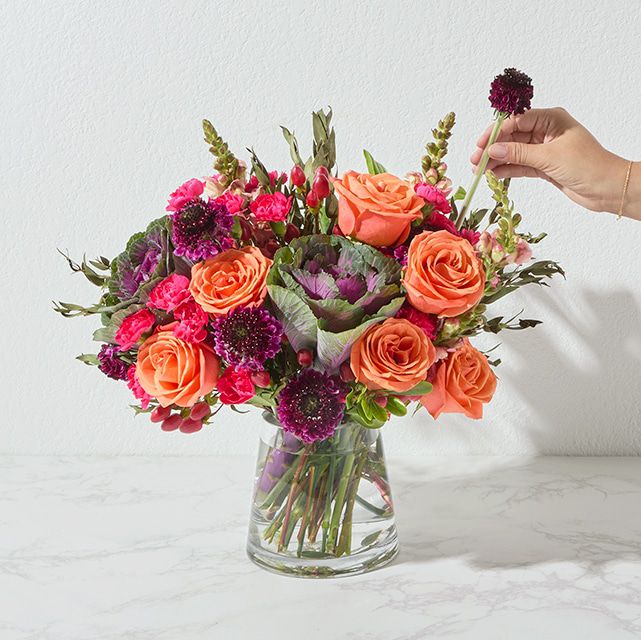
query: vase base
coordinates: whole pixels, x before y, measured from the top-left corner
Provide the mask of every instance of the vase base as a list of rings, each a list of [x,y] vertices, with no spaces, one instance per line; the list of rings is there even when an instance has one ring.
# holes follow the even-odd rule
[[[252,561],[262,568],[278,574],[304,578],[330,578],[362,574],[382,567],[392,562],[398,553],[398,544],[395,526],[391,525],[380,537],[376,544],[362,549],[354,553],[338,557],[331,555],[315,554],[315,557],[300,557],[296,555],[277,552],[256,544],[253,536],[248,537],[247,554]]]

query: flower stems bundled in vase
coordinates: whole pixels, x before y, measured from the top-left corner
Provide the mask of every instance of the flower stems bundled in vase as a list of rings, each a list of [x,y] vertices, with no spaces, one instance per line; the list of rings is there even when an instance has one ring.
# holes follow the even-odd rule
[[[410,405],[426,408],[434,419],[447,412],[478,419],[497,388],[493,362],[471,342],[478,333],[522,329],[539,324],[536,320],[489,314],[490,305],[526,284],[540,284],[563,270],[553,261],[532,262],[532,246],[545,237],[520,231],[521,216],[508,196],[509,181],[500,181],[482,166],[469,191],[453,189],[445,159],[456,119],[451,112],[439,122],[415,169],[398,178],[365,151],[365,171],[336,172],[335,134],[331,110],[314,112],[312,154],[304,158],[295,134],[283,127],[293,163],[288,172],[269,170],[252,149],[249,166],[239,159],[211,123],[204,120],[204,136],[215,159],[215,174],[188,180],[170,194],[166,213],[132,236],[118,257],[67,263],[102,290],[98,302],[88,306],[59,302],[55,309],[64,316],[97,315],[103,325],[93,334],[101,349],[78,359],[128,386],[136,401],[135,411],[146,414],[165,431],[196,432],[212,422],[222,406],[252,405],[264,411],[282,427],[280,443],[272,443],[259,467],[255,508],[266,523],[261,535],[277,550],[290,549],[294,540],[298,552],[346,556],[354,545],[355,514],[365,522],[371,515],[384,519],[391,511],[390,493],[375,431],[393,416],[406,416]],[[496,134],[503,120],[529,108],[533,92],[529,77],[509,68],[492,82],[490,100],[497,116]],[[472,209],[471,200],[484,173],[493,198],[490,207]]]

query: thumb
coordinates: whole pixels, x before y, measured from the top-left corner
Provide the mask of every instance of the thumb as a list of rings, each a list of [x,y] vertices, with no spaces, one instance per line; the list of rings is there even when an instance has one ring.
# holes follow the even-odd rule
[[[543,144],[529,144],[517,142],[511,142],[509,143],[496,143],[490,146],[488,151],[490,158],[494,159],[500,162],[532,167],[539,170],[543,170],[546,166],[547,154]]]

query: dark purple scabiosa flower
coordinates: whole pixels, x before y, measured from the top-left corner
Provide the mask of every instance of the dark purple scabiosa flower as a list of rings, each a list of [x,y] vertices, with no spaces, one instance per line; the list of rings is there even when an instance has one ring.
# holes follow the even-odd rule
[[[505,116],[520,114],[531,108],[531,102],[534,90],[533,89],[531,78],[524,73],[512,68],[506,68],[502,74],[497,75],[492,82],[489,96],[489,100],[493,108],[498,112],[507,115]]]
[[[345,387],[338,377],[332,376],[310,368],[303,370],[284,387],[279,396],[279,403],[276,411],[278,419],[284,430],[291,433],[304,442],[309,443],[330,438],[343,418],[345,403]]]
[[[118,357],[120,351],[116,346],[108,344],[103,344],[97,356],[99,362],[98,367],[100,371],[110,378],[117,380],[123,380],[127,379],[127,372],[129,365]]]
[[[226,315],[216,319],[213,323],[214,351],[230,365],[256,371],[262,370],[265,361],[275,356],[280,350],[283,331],[282,324],[264,308],[236,308]]]
[[[199,198],[192,198],[180,210],[171,215],[171,238],[175,248],[174,253],[178,256],[183,256],[193,261],[200,261],[214,256],[232,246],[231,231],[233,223],[233,217],[224,204],[211,200],[207,202]]]

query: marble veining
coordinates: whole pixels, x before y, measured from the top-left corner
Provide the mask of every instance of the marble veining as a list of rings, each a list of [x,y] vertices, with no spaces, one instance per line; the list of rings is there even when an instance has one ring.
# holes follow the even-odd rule
[[[390,461],[402,553],[392,565],[371,574],[328,581],[312,581],[280,577],[260,570],[247,560],[244,550],[253,465],[249,457],[2,457],[0,461],[0,640],[118,640],[274,639],[421,640],[426,638],[631,640],[641,635],[641,460],[637,458],[404,458]]]

